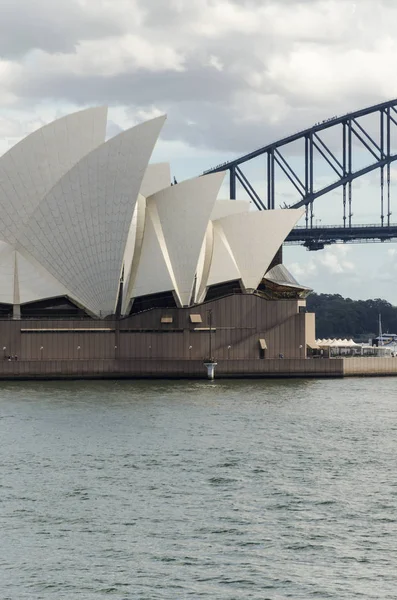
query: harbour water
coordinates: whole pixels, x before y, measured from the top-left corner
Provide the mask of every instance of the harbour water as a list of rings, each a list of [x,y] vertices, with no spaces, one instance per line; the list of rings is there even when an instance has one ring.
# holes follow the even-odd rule
[[[397,485],[397,384],[394,378],[373,379],[185,382],[56,382],[2,383],[0,390],[0,428],[1,450],[0,473],[0,597],[5,600],[85,599],[143,600],[199,598],[215,600],[354,599],[394,599],[396,595]]]

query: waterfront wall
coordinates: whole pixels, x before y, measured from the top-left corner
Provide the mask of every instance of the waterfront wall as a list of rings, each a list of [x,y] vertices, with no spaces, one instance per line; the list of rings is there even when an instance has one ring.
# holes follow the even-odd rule
[[[160,359],[152,358],[130,359],[89,359],[49,360],[42,359],[10,361],[6,360],[0,361],[0,379],[72,379],[85,378],[89,379],[148,378],[206,378],[206,371],[202,360],[186,359]],[[217,360],[216,378],[244,377],[283,378],[299,377],[304,378],[397,375],[397,358],[327,358],[322,359],[235,359]]]
[[[114,378],[207,378],[206,371],[202,360],[160,360],[152,359],[118,360],[114,359],[90,360],[78,359],[80,360],[68,360],[4,361],[0,362],[0,379],[45,379]],[[343,377],[343,359],[324,359],[320,360],[300,359],[234,360],[219,360],[216,369],[216,377],[320,377]]]
[[[397,357],[352,357],[352,358],[343,358],[343,376],[364,376],[397,375]]]

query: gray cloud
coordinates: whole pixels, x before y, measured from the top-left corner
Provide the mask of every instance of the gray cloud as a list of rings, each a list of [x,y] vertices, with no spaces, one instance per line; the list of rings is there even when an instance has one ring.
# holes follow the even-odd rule
[[[74,0],[0,0],[0,57],[20,58],[33,49],[39,49],[50,52],[73,52],[76,45],[81,39],[96,39],[105,35],[116,34],[120,33],[120,28],[113,22],[101,18],[99,13],[84,10],[83,6]]]
[[[182,143],[164,145],[167,153],[177,146],[183,164],[185,151],[190,161],[202,165],[205,156],[228,156],[248,152],[326,118],[397,96],[397,40],[395,34],[397,7],[395,0],[378,0],[374,11],[374,0],[138,0],[0,0],[0,139],[2,152],[19,138],[48,120],[81,106],[107,104],[114,108],[107,132],[109,136],[153,113],[166,112],[169,117],[161,138]],[[291,262],[301,266],[307,274],[301,281],[321,291],[338,291],[353,296],[369,294],[367,282],[372,281],[377,290],[385,281],[376,281],[380,251],[368,246],[363,268],[354,282],[349,262],[356,266],[366,250],[353,248],[345,258],[337,249],[309,257],[303,248],[286,249]],[[353,208],[355,223],[372,222],[379,184],[371,177],[355,183],[359,193]],[[316,203],[316,219],[332,224],[342,209],[341,194],[334,193]],[[282,184],[279,191],[279,202],[292,200],[294,191],[289,184]],[[341,148],[337,133],[333,130],[325,140],[334,148]],[[265,170],[262,162],[253,177],[263,187]],[[389,296],[395,299],[394,274],[391,270]],[[290,152],[298,154],[301,150],[296,146]],[[367,272],[372,260],[373,272]],[[397,178],[393,170],[394,185]]]
[[[104,77],[95,74],[78,76],[73,74],[49,74],[39,78],[33,77],[29,80],[22,81],[14,88],[21,98],[34,98],[39,101],[43,96],[58,99],[64,99],[82,104],[86,103],[105,102],[115,105],[123,105],[140,108],[154,104],[161,106],[169,106],[175,102],[222,102],[226,103],[235,86],[234,82],[227,77],[219,78],[215,72],[193,67],[186,72],[168,71],[153,73],[141,70]]]
[[[387,0],[379,3],[385,9],[373,15],[373,3],[368,0],[356,4],[340,0],[308,0],[304,2],[267,0],[192,0],[188,3],[177,0],[114,0],[111,12],[101,0],[90,0],[84,5],[72,1],[32,0],[16,0],[5,7],[0,2],[0,51],[6,56],[20,56],[9,65],[10,76],[4,80],[3,87],[22,107],[41,103],[43,99],[80,105],[105,103],[125,107],[132,122],[137,114],[152,107],[170,115],[164,135],[169,139],[179,139],[191,145],[238,153],[247,151],[330,116],[380,101],[397,93],[397,86],[388,75],[397,65],[397,45],[394,39],[393,24],[397,15],[397,8]],[[381,24],[383,33],[382,40],[375,34]]]

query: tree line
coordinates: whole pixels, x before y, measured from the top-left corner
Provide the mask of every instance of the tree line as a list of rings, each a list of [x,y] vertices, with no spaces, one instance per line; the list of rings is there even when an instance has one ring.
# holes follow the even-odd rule
[[[397,333],[397,308],[383,299],[355,300],[344,298],[338,294],[320,294],[312,293],[307,299],[307,311],[316,313],[316,338],[372,338],[378,336],[378,329],[379,313],[381,316],[383,333]]]

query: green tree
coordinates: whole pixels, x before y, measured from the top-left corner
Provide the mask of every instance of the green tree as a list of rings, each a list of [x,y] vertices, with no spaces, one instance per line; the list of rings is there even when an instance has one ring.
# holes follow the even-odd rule
[[[379,314],[381,315],[383,333],[397,333],[397,309],[384,299],[359,300],[355,301],[349,298],[344,298],[338,294],[318,294],[312,293],[307,300],[307,311],[316,313],[316,334],[318,338],[356,338],[373,337],[377,335]]]

